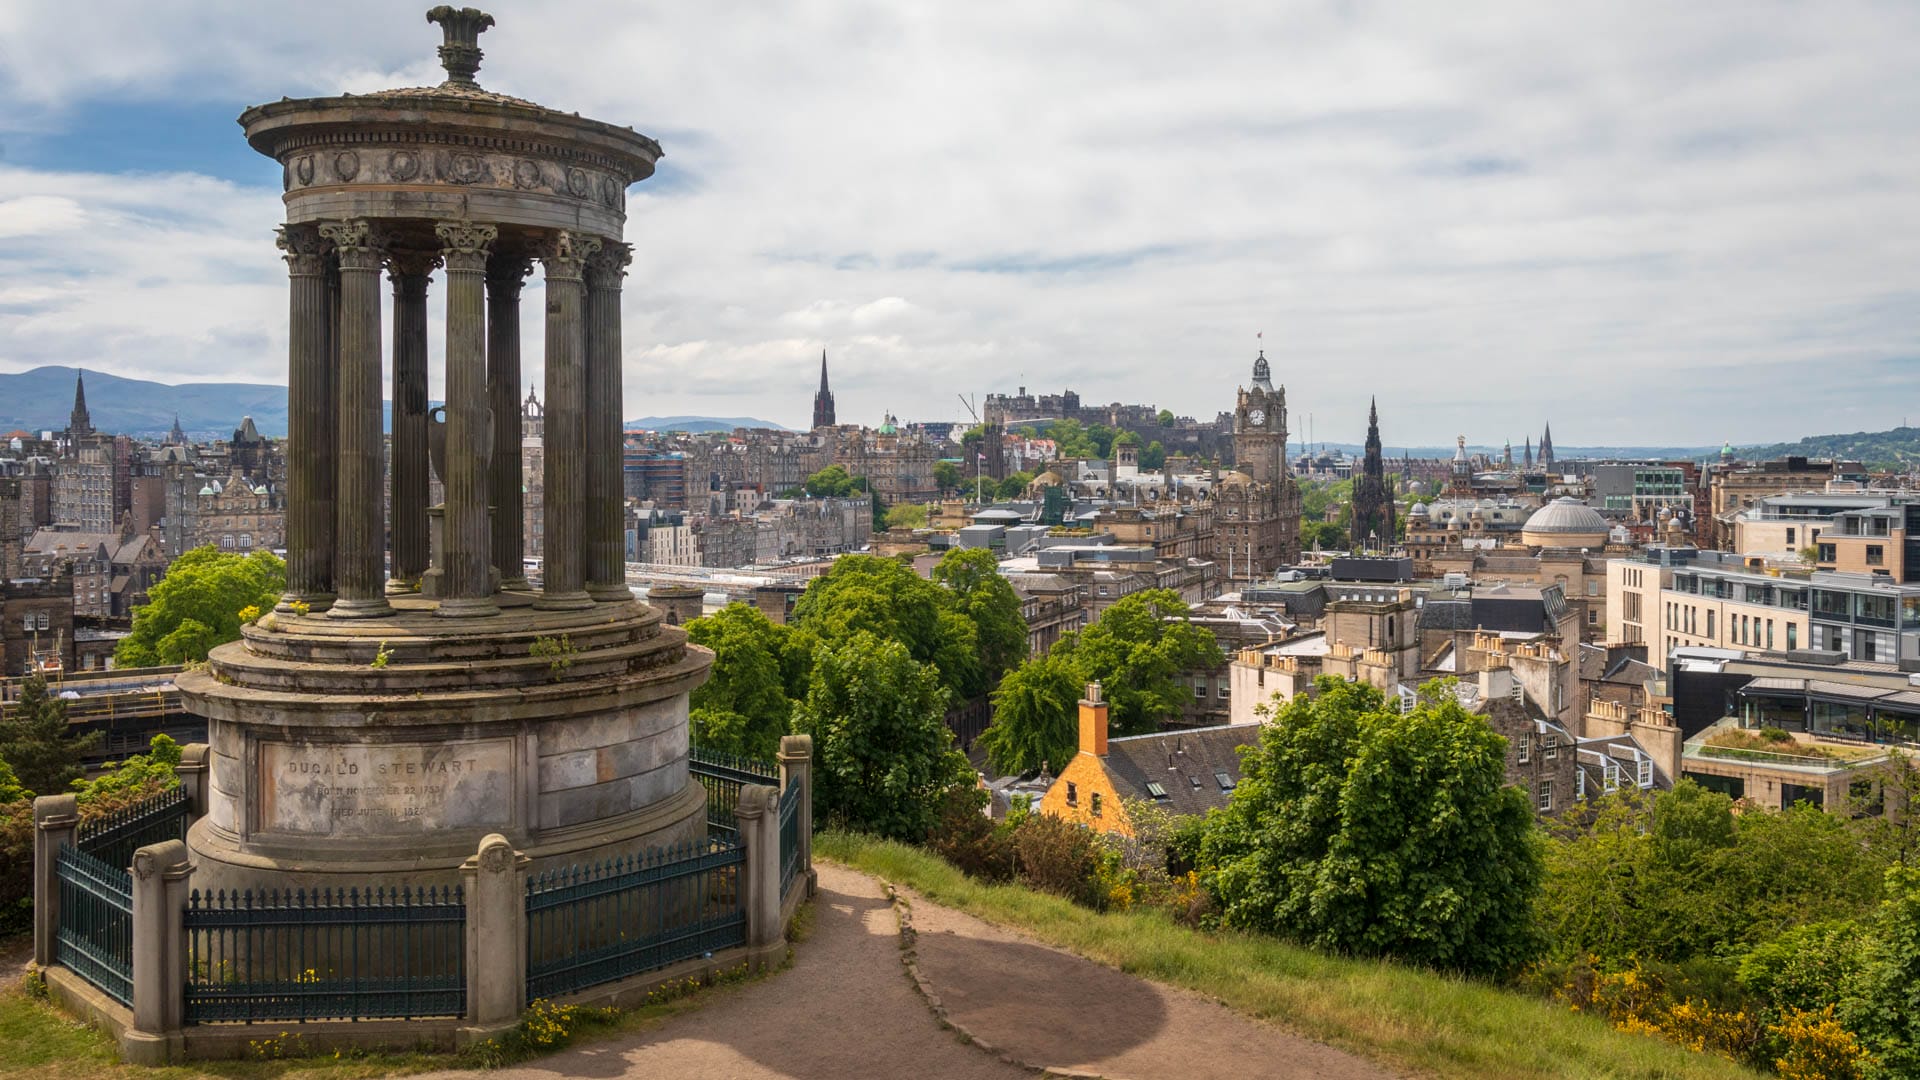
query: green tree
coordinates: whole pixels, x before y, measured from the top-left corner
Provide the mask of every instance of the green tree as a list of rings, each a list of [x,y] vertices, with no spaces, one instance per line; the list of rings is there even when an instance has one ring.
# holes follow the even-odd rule
[[[169,568],[165,577],[150,590],[150,602],[134,610],[131,632],[116,646],[115,663],[122,668],[204,661],[213,646],[240,638],[243,609],[268,610],[285,590],[285,564],[269,551],[259,550],[243,555],[206,546],[185,552]]]
[[[1002,677],[1028,656],[1028,631],[1019,596],[999,569],[998,560],[986,549],[954,549],[946,553],[932,571],[932,581],[947,588],[953,609],[972,623],[975,631],[974,643],[986,688],[998,684]]]
[[[1350,479],[1330,482],[1308,481],[1301,484],[1301,503],[1303,520],[1314,522],[1328,521],[1335,507],[1351,504],[1353,483]]]
[[[909,842],[922,841],[936,820],[944,791],[974,778],[964,756],[957,751],[944,721],[946,695],[935,670],[915,661],[904,644],[862,630],[836,643],[817,648],[807,695],[795,710],[795,728],[814,740],[815,805],[824,823]]]
[[[1062,656],[1050,654],[1034,658],[1005,675],[993,695],[993,720],[979,738],[979,746],[986,751],[991,767],[1000,774],[1026,774],[1047,766],[1057,774],[1078,749],[1077,705],[1085,686],[1076,667]]]
[[[1016,471],[999,482],[996,492],[997,497],[1004,500],[1018,499],[1023,497],[1032,481],[1034,474],[1024,471]]]
[[[1349,547],[1349,538],[1346,530],[1338,525],[1328,522],[1304,522],[1301,527],[1301,544],[1304,549],[1312,550],[1317,545],[1320,550],[1342,551]]]
[[[777,753],[780,738],[789,732],[793,699],[805,693],[809,660],[810,637],[771,621],[755,607],[736,603],[687,624],[688,639],[715,652],[715,661],[708,680],[691,694],[689,722],[693,741],[704,747],[771,761]]]
[[[66,792],[82,774],[82,756],[97,746],[102,736],[97,732],[77,736],[68,725],[66,702],[49,694],[45,679],[36,675],[21,683],[20,696],[0,717],[0,760],[10,766],[15,784],[32,794],[48,795]]]
[[[1120,431],[1112,440],[1110,445],[1116,448],[1129,446],[1138,448],[1142,445],[1142,441],[1138,435],[1130,431]]]
[[[955,462],[941,459],[935,463],[933,470],[933,479],[936,487],[943,494],[955,493],[961,489],[964,481],[959,465]]]
[[[1089,434],[1087,427],[1077,420],[1061,419],[1052,422],[1046,427],[1044,437],[1053,441],[1056,446],[1056,455],[1061,458],[1081,457],[1086,458],[1105,457],[1105,452],[1099,449]]]
[[[848,497],[866,492],[868,488],[866,478],[851,476],[843,466],[836,464],[827,467],[809,476],[803,486],[807,495],[818,498],[833,497]]]
[[[969,698],[985,691],[976,634],[971,622],[954,611],[951,592],[921,577],[899,561],[873,556],[853,555],[837,559],[829,572],[811,582],[796,604],[789,623],[812,633],[819,641],[838,645],[863,631],[902,644],[916,662],[934,665],[944,687],[959,698]]]
[[[1210,630],[1187,622],[1188,608],[1172,590],[1152,589],[1125,596],[1108,607],[1091,626],[1060,641],[1054,648],[1080,672],[1080,682],[1099,681],[1102,685],[1116,735],[1146,734],[1156,730],[1159,720],[1177,714],[1192,695],[1183,675],[1196,670],[1212,670],[1226,661]]]
[[[1856,1032],[1878,1057],[1874,1076],[1887,1078],[1920,1076],[1920,869],[1896,866],[1887,871],[1884,884],[1885,897],[1875,918],[1856,997],[1842,1009],[1847,1028]]]
[[[178,786],[177,769],[182,757],[182,749],[174,739],[162,733],[152,736],[147,754],[134,755],[108,768],[95,777],[74,785],[78,803],[83,807],[123,805]]]
[[[886,510],[885,522],[888,529],[901,528],[913,529],[926,527],[929,515],[928,505],[902,503]]]
[[[1176,415],[1170,410],[1164,408],[1159,410],[1157,418],[1158,422],[1161,427],[1170,428],[1176,425],[1177,419]]]
[[[1138,456],[1138,466],[1143,470],[1159,470],[1165,466],[1167,454],[1164,446],[1160,440],[1154,440],[1141,450]]]
[[[33,793],[21,783],[9,764],[4,758],[0,758],[0,805],[30,798]]]
[[[1336,952],[1389,957],[1442,969],[1491,974],[1510,972],[1529,962],[1535,951],[1531,911],[1542,873],[1533,817],[1525,795],[1505,783],[1506,742],[1483,719],[1464,711],[1444,683],[1428,687],[1413,710],[1404,713],[1370,686],[1322,676],[1316,697],[1298,696],[1263,729],[1259,744],[1244,753],[1242,778],[1227,808],[1212,815],[1201,851],[1227,925],[1276,933]]]

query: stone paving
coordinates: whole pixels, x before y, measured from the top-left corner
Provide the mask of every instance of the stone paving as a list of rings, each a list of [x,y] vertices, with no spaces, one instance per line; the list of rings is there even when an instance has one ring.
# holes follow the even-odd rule
[[[716,996],[710,1002],[643,1032],[597,1042],[496,1073],[433,1073],[438,1078],[674,1077],[678,1080],[876,1077],[1016,1078],[1044,1072],[1132,1080],[1243,1080],[1250,1077],[1379,1080],[1394,1075],[1358,1058],[1239,1015],[1217,1004],[1098,965],[916,897],[910,897],[917,972],[952,1022],[992,1048],[984,1050],[938,1022],[928,1000],[905,974],[896,915],[878,880],[822,861],[813,930],[787,972]]]

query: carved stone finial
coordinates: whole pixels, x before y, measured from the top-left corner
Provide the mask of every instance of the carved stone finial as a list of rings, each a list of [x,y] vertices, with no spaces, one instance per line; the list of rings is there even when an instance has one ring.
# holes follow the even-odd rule
[[[444,85],[473,87],[478,85],[475,79],[483,54],[477,43],[479,34],[495,24],[492,16],[473,7],[455,8],[449,5],[439,5],[426,12],[427,21],[443,26],[444,43],[439,49],[440,59],[449,76]]]

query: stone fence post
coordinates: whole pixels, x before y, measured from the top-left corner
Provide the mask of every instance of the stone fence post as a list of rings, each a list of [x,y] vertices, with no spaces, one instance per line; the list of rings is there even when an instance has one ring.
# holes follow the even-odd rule
[[[61,847],[73,845],[78,823],[77,800],[74,794],[38,796],[33,802],[34,833],[33,920],[34,963],[43,968],[54,964],[55,937],[59,923],[59,891],[56,856]]]
[[[184,914],[192,869],[185,843],[177,839],[139,848],[132,859],[132,996],[133,1025],[122,1037],[122,1054],[130,1064],[161,1065],[178,1058],[183,1048],[184,992],[187,977]]]
[[[811,856],[813,795],[812,764],[812,739],[809,734],[782,736],[778,757],[783,792],[796,777],[799,785],[799,802],[797,813],[801,866],[806,878],[808,897],[817,893],[817,875],[814,870]]]
[[[204,743],[191,743],[181,747],[181,762],[174,768],[181,788],[189,799],[189,820],[197,820],[207,813],[208,745]]]
[[[503,835],[496,833],[483,837],[475,854],[460,866],[466,915],[467,1026],[460,1030],[458,1042],[464,1047],[499,1035],[515,1027],[525,1006],[527,938],[526,923],[526,884],[530,857],[515,850]]]
[[[739,792],[735,813],[740,841],[747,850],[740,885],[747,922],[747,941],[750,965],[755,970],[762,970],[772,965],[783,950],[785,929],[781,922],[779,827],[779,789],[770,786],[746,785]]]

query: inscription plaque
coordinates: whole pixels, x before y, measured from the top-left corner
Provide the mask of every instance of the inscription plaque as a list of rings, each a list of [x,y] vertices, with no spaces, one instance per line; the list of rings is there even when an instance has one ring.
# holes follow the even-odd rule
[[[510,827],[513,823],[513,742],[507,738],[435,744],[367,745],[264,741],[259,744],[260,828],[264,831],[335,837],[414,835],[449,828]]]

